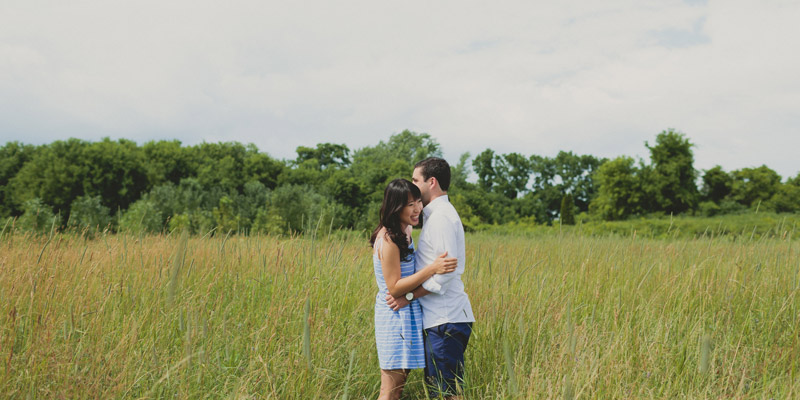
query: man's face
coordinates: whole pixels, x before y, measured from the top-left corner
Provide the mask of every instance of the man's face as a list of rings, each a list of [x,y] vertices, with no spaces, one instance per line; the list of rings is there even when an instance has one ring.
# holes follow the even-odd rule
[[[412,182],[420,189],[421,195],[421,199],[424,206],[426,206],[430,201],[430,179],[427,181],[425,181],[422,173],[422,166],[414,169],[412,177]]]

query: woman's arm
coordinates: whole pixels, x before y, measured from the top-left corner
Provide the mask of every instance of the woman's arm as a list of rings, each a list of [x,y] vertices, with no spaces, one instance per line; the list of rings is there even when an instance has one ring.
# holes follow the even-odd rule
[[[390,294],[395,297],[400,297],[413,290],[426,280],[435,274],[449,273],[455,270],[457,266],[457,258],[446,258],[447,252],[441,255],[431,264],[418,271],[412,275],[401,279],[400,253],[397,246],[394,242],[382,238],[383,242],[380,251],[380,255],[382,270],[387,287]]]

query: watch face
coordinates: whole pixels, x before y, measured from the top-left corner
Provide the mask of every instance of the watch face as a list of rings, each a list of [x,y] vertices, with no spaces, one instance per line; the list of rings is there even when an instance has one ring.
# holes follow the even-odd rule
[[[408,292],[405,296],[408,301],[409,301],[413,300],[414,296],[412,292]]]

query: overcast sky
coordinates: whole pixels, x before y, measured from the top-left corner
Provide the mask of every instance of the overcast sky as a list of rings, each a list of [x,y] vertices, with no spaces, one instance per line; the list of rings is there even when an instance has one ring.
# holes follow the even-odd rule
[[[62,1],[4,0],[0,2],[0,142],[15,141],[38,144],[74,137],[90,140],[128,138],[141,143],[155,139],[179,139],[185,144],[224,141],[252,143],[276,158],[294,158],[296,146],[330,142],[347,144],[351,149],[372,146],[405,129],[432,134],[453,163],[463,151],[477,154],[485,149],[553,156],[560,150],[607,157],[622,155],[648,157],[644,143],[669,127],[685,133],[695,145],[695,167],[703,170],[719,164],[728,170],[765,164],[787,177],[800,173],[800,3],[796,0],[653,1],[647,0],[567,1],[279,1],[138,0],[134,1],[84,0]]]

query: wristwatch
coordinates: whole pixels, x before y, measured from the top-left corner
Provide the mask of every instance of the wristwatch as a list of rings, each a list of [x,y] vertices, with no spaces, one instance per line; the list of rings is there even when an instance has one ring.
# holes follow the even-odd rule
[[[414,299],[414,295],[413,292],[409,292],[405,294],[405,297],[409,302],[413,300]]]

